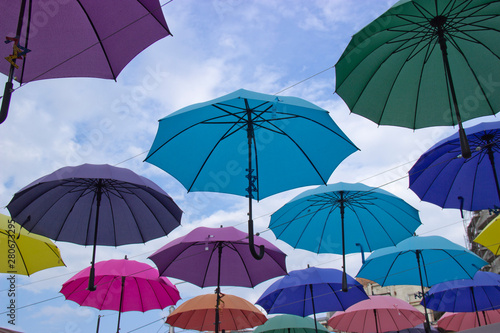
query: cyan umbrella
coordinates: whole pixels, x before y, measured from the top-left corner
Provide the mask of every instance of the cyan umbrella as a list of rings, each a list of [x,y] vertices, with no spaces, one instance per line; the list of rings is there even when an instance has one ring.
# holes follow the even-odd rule
[[[93,245],[93,250],[89,283],[89,290],[95,290],[93,283],[96,245],[118,246],[128,244],[144,243],[150,240],[164,236],[180,225],[182,211],[167,193],[154,182],[127,169],[108,165],[83,164],[78,166],[64,167],[34,181],[16,193],[7,206],[13,219],[29,231],[45,236],[51,239],[83,245]]]
[[[263,256],[263,247],[258,254],[253,245],[253,232],[252,199],[259,200],[280,192],[303,186],[326,183],[334,170],[345,158],[357,150],[355,146],[335,123],[327,111],[307,101],[295,97],[268,95],[241,89],[224,96],[205,102],[192,105],[181,109],[160,120],[157,134],[145,161],[154,164],[174,177],[189,191],[204,191],[228,193],[248,197],[249,203],[248,229],[250,250],[257,259]]]
[[[352,305],[368,298],[361,284],[351,277],[347,276],[347,292],[342,292],[343,273],[339,269],[309,267],[305,269],[292,271],[269,286],[260,297],[256,303],[264,308],[268,314],[283,313],[296,315],[304,317],[313,314],[316,321],[316,313],[331,311],[345,310]]]
[[[456,134],[444,139],[437,143],[423,154],[409,171],[410,188],[420,199],[437,205],[443,208],[453,208],[471,211],[500,208],[500,122],[486,122],[467,128],[467,136],[472,152],[471,158],[466,159],[462,158],[461,153],[459,136]]]
[[[462,125],[463,121],[483,116],[496,114],[500,109],[500,95],[498,89],[500,78],[500,49],[497,44],[500,37],[500,7],[497,0],[400,0],[383,14],[354,35],[335,67],[336,71],[336,92],[346,103],[351,111],[377,123],[415,129],[434,126],[458,126],[463,149],[461,154],[467,158],[471,155]]]
[[[430,287],[435,284],[457,279],[472,279],[477,271],[488,263],[467,249],[440,236],[412,236],[402,241],[395,246],[388,247],[376,250],[368,257],[356,276],[371,280],[383,286],[390,285],[420,285],[424,296],[424,287]],[[426,313],[427,326],[430,326],[428,321],[427,310],[424,297],[424,306]]]
[[[472,279],[465,279],[449,281],[433,285],[427,293],[422,303],[425,301],[427,308],[442,312],[476,312],[478,323],[480,323],[479,316],[479,312],[497,309],[500,309],[500,275],[490,272],[478,271]]]
[[[417,210],[403,200],[384,190],[367,186],[363,184],[335,183],[306,191],[294,198],[273,214],[269,226],[278,239],[282,240],[294,247],[318,253],[335,253],[343,255],[343,267],[345,275],[345,254],[366,251],[371,252],[376,249],[393,245],[408,237],[412,236],[414,232],[421,224]]]
[[[254,333],[314,333],[318,331],[328,333],[328,329],[322,325],[317,323],[311,318],[288,314],[284,314],[270,318],[263,324],[259,326],[254,329]]]

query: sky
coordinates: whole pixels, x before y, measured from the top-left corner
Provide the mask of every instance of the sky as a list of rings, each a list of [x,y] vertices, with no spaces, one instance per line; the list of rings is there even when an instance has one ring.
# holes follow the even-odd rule
[[[301,97],[329,111],[332,118],[360,150],[345,159],[330,177],[329,182],[359,182],[382,188],[400,197],[419,210],[422,224],[416,231],[420,236],[439,235],[466,247],[464,221],[457,210],[444,209],[422,201],[408,188],[407,172],[420,155],[438,141],[456,132],[457,128],[437,127],[416,130],[378,125],[349,111],[344,102],[335,93],[335,64],[352,36],[397,1],[289,0],[208,0],[161,1],[164,15],[173,35],[156,42],[132,60],[118,76],[117,81],[86,78],[51,79],[29,83],[14,92],[8,118],[0,127],[0,150],[2,157],[2,171],[0,175],[0,207],[5,207],[17,191],[34,180],[61,167],[86,163],[115,165],[127,168],[154,181],[169,194],[184,212],[181,225],[167,236],[142,244],[97,248],[97,261],[128,258],[154,265],[147,257],[163,245],[199,226],[234,226],[246,232],[248,203],[245,197],[216,193],[188,192],[179,182],[156,166],[143,162],[156,134],[158,120],[183,107],[212,99],[242,88],[263,93]],[[91,248],[57,241],[66,266],[44,270],[27,277],[16,276],[16,326],[8,325],[6,313],[8,285],[5,273],[0,278],[1,306],[0,326],[25,332],[94,332],[100,314],[101,332],[116,329],[117,312],[82,307],[59,294],[62,283],[90,264]],[[255,230],[286,253],[288,271],[314,266],[341,269],[341,256],[333,254],[316,254],[302,250],[296,250],[274,236],[267,228],[271,214],[299,193],[312,187],[305,187],[277,194],[254,203]],[[169,314],[166,309],[124,313],[121,318],[121,332],[168,332],[162,318]],[[255,301],[274,280],[269,280],[253,288],[223,287],[222,291]],[[172,278],[184,301],[201,294],[212,293],[214,288],[201,288]],[[354,277],[361,266],[361,254],[347,255],[347,272]],[[496,118],[484,117],[464,123],[466,127]],[[10,215],[6,208],[0,208],[0,213]]]

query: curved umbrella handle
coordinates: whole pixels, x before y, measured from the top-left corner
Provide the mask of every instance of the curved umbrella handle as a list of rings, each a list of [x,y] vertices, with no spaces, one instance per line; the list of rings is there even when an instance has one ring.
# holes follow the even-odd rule
[[[260,260],[262,259],[265,253],[265,249],[264,245],[260,245],[259,248],[259,253],[256,252],[255,247],[254,241],[253,226],[253,220],[249,219],[248,224],[249,245],[250,251],[252,255],[255,259]]]

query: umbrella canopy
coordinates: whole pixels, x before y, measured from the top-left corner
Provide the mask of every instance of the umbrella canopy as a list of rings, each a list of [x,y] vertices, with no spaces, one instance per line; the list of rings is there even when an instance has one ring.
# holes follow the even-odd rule
[[[363,184],[336,183],[330,185],[322,186],[304,192],[293,199],[272,215],[269,227],[278,238],[286,242],[295,248],[299,248],[318,253],[335,253],[343,255],[345,273],[345,254],[366,250],[370,252],[380,248],[395,245],[404,239],[413,235],[415,231],[421,224],[417,210],[401,199],[384,190],[367,186]]]
[[[409,171],[410,189],[417,194],[420,199],[437,205],[443,208],[455,208],[473,211],[500,207],[500,183],[498,177],[500,173],[500,122],[493,122],[489,123],[482,123],[467,129],[467,136],[473,155],[467,159],[462,158],[460,151],[460,143],[458,133],[440,141],[424,153]]]
[[[175,327],[200,331],[214,331],[215,325],[213,318],[214,318],[217,299],[217,295],[213,294],[208,294],[195,297],[179,305],[167,318],[166,323]],[[221,330],[238,330],[255,327],[264,324],[267,320],[266,316],[259,311],[254,305],[242,298],[232,295],[227,294],[222,297],[221,304],[220,321],[219,325]]]
[[[255,259],[248,250],[248,234],[233,227],[216,228],[198,227],[187,234],[168,243],[156,251],[149,257],[156,265],[161,275],[180,279],[194,284],[200,287],[215,286],[230,286],[253,287],[262,282],[281,275],[287,274],[286,267],[286,254],[264,238],[255,236],[255,244],[265,246],[266,256],[260,260]]]
[[[0,272],[12,274],[30,275],[41,270],[53,267],[61,266],[65,266],[58,247],[52,241],[46,237],[31,233],[13,221],[6,215],[0,214],[0,251],[4,254],[0,266]]]
[[[287,275],[279,279],[269,286],[259,298],[256,303],[264,308],[268,314],[281,313],[292,314],[304,317],[313,314],[330,311],[345,310],[354,304],[368,298],[364,290],[362,285],[353,278],[348,275],[348,292],[342,292],[342,271],[336,269],[309,267],[305,269],[292,271]]]
[[[169,195],[149,179],[138,175],[127,169],[106,165],[83,164],[75,167],[64,167],[33,182],[15,194],[7,206],[14,220],[30,231],[56,240],[85,245],[94,245],[92,263],[95,262],[95,245],[110,245],[115,246],[127,244],[140,243],[166,235],[180,224],[182,212]],[[94,287],[89,285],[90,290]]]
[[[451,280],[466,279],[472,279],[477,271],[488,263],[470,251],[440,236],[412,236],[402,241],[395,246],[376,250],[368,257],[356,276],[374,281],[382,286],[391,285],[421,285],[421,293],[425,295],[424,286],[429,287],[435,284]],[[424,307],[428,327],[430,327],[427,315],[427,309],[424,297]]]
[[[6,119],[13,78],[22,84],[36,80],[67,77],[92,77],[108,79],[115,79],[124,67],[138,54],[153,43],[170,34],[158,0],[109,0],[104,2],[84,1],[47,2],[40,0],[22,0],[15,3],[2,1],[2,10],[0,14],[0,36],[6,36],[6,42],[0,44],[0,53],[9,60],[0,62],[0,72],[10,76],[3,96],[0,123]]]
[[[138,311],[145,312],[154,309],[163,309],[170,305],[175,305],[180,298],[179,291],[166,277],[160,277],[156,269],[147,264],[128,259],[100,261],[95,264],[95,280],[96,290],[92,292],[87,289],[91,267],[86,268],[64,283],[60,291],[67,299],[75,302],[79,305],[93,307],[100,310],[114,310],[119,312],[117,333],[120,323],[120,313],[130,311]]]
[[[227,193],[249,197],[249,216],[248,225],[250,240],[250,248],[255,258],[263,256],[263,248],[258,254],[253,247],[252,199],[259,200],[277,193],[299,187],[316,184],[325,184],[336,167],[348,156],[357,150],[355,146],[334,122],[326,110],[300,98],[284,96],[268,95],[241,89],[216,99],[183,108],[160,120],[157,134],[145,161],[160,167],[181,182],[188,191],[206,191]]]
[[[353,305],[345,311],[337,311],[328,321],[328,325],[333,328],[341,331],[365,333],[372,332],[384,332],[396,330],[401,330],[413,327],[424,322],[424,315],[418,310],[403,300],[389,296],[369,296],[369,298]]]
[[[497,217],[489,223],[477,236],[473,241],[484,246],[490,250],[495,256],[500,255],[500,236],[499,238],[500,232],[500,217]]]
[[[359,114],[379,124],[395,125],[415,129],[433,126],[459,126],[464,148],[461,153],[467,158],[470,154],[461,121],[497,113],[500,109],[500,96],[497,83],[500,78],[500,49],[496,46],[500,35],[499,5],[497,0],[474,1],[462,0],[401,0],[379,17],[353,36],[349,44],[336,65],[336,91],[347,104],[352,112]]]
[[[396,331],[391,331],[387,333],[426,333],[426,331],[424,325],[425,324],[420,324],[414,327]],[[430,331],[432,333],[439,333],[439,332],[435,327],[431,326]]]
[[[286,254],[262,237],[255,236],[255,244],[264,248],[266,255],[259,260],[248,251],[249,235],[233,227],[215,228],[199,227],[184,236],[170,242],[152,254],[149,258],[154,261],[162,275],[181,279],[201,287],[212,286],[217,286],[216,292],[217,298],[215,313],[215,332],[219,332],[219,307],[221,295],[220,285],[251,287],[274,277],[286,274]]]
[[[471,312],[492,310],[500,308],[500,275],[491,272],[477,271],[472,279],[466,279],[449,281],[433,285],[426,294],[425,301],[428,308],[442,312]]]
[[[491,310],[489,311],[480,311],[479,322],[478,324],[478,318],[474,312],[460,312],[456,313],[450,312],[445,313],[438,321],[438,327],[439,327],[445,330],[454,331],[460,331],[470,329],[476,327],[483,326],[491,324],[500,322],[500,310]]]
[[[329,332],[327,328],[320,324],[316,323],[312,318],[308,317],[304,317],[293,315],[288,314],[284,314],[270,318],[262,325],[255,328],[254,333],[314,333],[318,331],[323,332]]]

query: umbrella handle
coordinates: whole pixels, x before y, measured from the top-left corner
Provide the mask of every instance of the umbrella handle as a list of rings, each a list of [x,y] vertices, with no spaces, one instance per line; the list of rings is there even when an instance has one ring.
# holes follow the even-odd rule
[[[259,248],[259,253],[256,252],[255,248],[253,230],[253,223],[250,223],[249,221],[249,245],[250,251],[252,255],[255,259],[260,260],[263,258],[265,249],[264,245],[260,245]]]
[[[0,114],[0,124],[4,122],[6,120],[8,113],[10,102],[12,92],[13,84],[11,81],[7,81],[5,85],[4,93],[3,94],[1,107]]]

